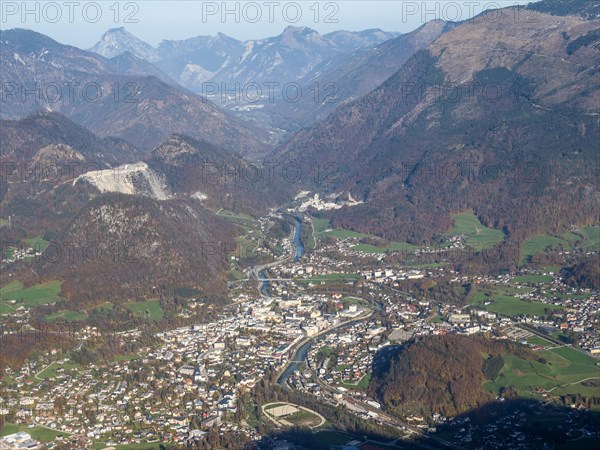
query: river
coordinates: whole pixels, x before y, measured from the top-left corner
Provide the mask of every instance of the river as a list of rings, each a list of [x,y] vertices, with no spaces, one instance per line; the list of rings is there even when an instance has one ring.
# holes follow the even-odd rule
[[[301,259],[304,254],[304,247],[301,239],[302,231],[302,221],[299,217],[295,217],[295,229],[293,241],[296,249],[295,254],[295,260],[297,261]]]
[[[343,322],[320,334],[311,338],[296,351],[291,359],[292,363],[290,363],[282,373],[277,380],[277,384],[284,385],[287,380],[295,371],[299,369],[302,364],[305,360],[310,349],[315,339],[331,333],[341,327],[349,327],[364,320],[364,318],[353,320],[347,322]]]
[[[262,282],[260,290],[263,296],[267,297],[271,297],[270,288],[270,283],[268,279],[266,278],[264,270],[258,273],[259,277],[259,279],[263,281]]]
[[[311,346],[314,341],[310,340],[299,348],[296,352],[293,357],[294,362],[289,364],[282,374],[280,376],[277,381],[278,384],[283,385],[286,381],[295,371],[299,370],[302,363],[306,358]]]

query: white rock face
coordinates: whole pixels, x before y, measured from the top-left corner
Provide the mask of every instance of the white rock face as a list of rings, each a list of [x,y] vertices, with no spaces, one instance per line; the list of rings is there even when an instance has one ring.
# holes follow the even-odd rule
[[[104,193],[109,192],[146,196],[158,200],[165,200],[171,197],[165,181],[163,177],[150,169],[145,162],[140,162],[133,164],[128,164],[111,169],[87,172],[74,180],[73,184],[81,181],[88,182]]]
[[[196,64],[187,64],[184,69],[180,76],[181,81],[185,84],[186,83],[193,85],[199,85],[204,82],[209,80],[215,73],[205,69],[201,66]]]
[[[193,198],[202,201],[208,199],[208,196],[202,192],[201,191],[197,191],[190,196]]]

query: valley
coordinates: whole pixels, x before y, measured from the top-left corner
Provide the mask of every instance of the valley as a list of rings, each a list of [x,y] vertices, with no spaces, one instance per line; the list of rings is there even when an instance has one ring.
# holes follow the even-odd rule
[[[235,24],[228,19],[239,14],[213,2],[187,2],[184,16],[179,1],[113,4],[108,11],[133,8],[139,23],[112,15],[116,23],[33,23],[16,2],[4,2],[0,48],[0,450],[134,450],[380,450],[403,449],[584,450],[600,443],[600,117],[600,2],[596,0],[523,0],[510,5],[489,4],[458,19],[446,17],[450,4],[435,3],[436,14],[413,2],[345,2],[305,5],[311,16]],[[254,3],[235,2],[245,15]],[[54,6],[37,4],[42,18]],[[200,27],[194,10],[207,19]]]

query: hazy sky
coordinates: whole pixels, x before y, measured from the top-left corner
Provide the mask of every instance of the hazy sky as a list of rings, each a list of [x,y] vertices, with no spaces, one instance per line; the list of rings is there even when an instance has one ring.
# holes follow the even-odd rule
[[[201,1],[191,0],[97,1],[75,0],[40,1],[9,1],[1,0],[0,5],[1,14],[0,25],[2,29],[27,28],[46,34],[60,42],[84,48],[90,48],[107,29],[124,26],[131,33],[155,46],[163,39],[181,39],[202,35],[213,35],[220,32],[241,40],[258,39],[279,34],[287,25],[308,26],[322,33],[343,29],[356,31],[371,28],[380,28],[387,31],[411,31],[427,21],[439,18],[446,20],[465,20],[484,10],[530,2],[517,0],[503,1],[420,1],[390,0],[292,1],[279,0],[251,1]]]

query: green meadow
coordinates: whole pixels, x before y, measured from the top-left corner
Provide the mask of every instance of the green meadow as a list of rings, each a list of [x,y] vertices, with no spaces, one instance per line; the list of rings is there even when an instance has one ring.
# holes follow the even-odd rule
[[[61,436],[67,436],[71,433],[62,432],[57,430],[52,430],[48,428],[43,427],[39,427],[28,428],[28,426],[24,424],[18,424],[6,423],[2,431],[1,436],[4,436],[16,433],[20,431],[24,431],[31,435],[32,439],[38,440],[42,442],[48,442],[53,441],[56,437]]]
[[[503,241],[505,236],[501,230],[489,228],[482,224],[472,211],[453,215],[454,221],[454,227],[450,233],[451,236],[462,235],[466,235],[466,245],[474,247],[476,249],[483,249],[491,247]]]
[[[81,367],[79,364],[67,362],[68,363],[53,363],[40,373],[38,374],[38,378],[42,379],[53,378],[60,374],[59,373],[60,369],[67,371]]]
[[[600,371],[597,365],[598,360],[571,347],[556,348],[539,350],[535,353],[539,356],[537,360],[526,360],[511,354],[502,355],[505,363],[496,380],[487,382],[484,388],[497,393],[502,387],[513,386],[517,389],[519,396],[534,397],[538,395],[534,391],[538,386],[548,391],[552,390],[549,395],[557,395],[560,389],[560,394],[573,393],[571,394],[582,393],[588,388],[582,382],[587,379],[600,379]]]
[[[474,296],[471,304],[494,313],[506,316],[516,316],[520,315],[537,316],[541,316],[545,314],[547,310],[561,309],[560,307],[553,305],[535,301],[525,301],[505,294],[491,293],[477,292]],[[489,301],[492,302],[487,305],[484,304]]]
[[[33,238],[25,239],[25,242],[36,251],[43,252],[47,248],[50,243],[50,242],[45,240],[40,236],[38,236]]]
[[[8,301],[14,300],[16,303],[12,306],[16,308],[20,306],[33,307],[40,305],[53,303],[61,299],[59,295],[61,287],[61,281],[57,280],[52,280],[26,288],[20,280],[15,280],[0,288],[0,298],[1,296],[0,307],[4,303],[6,306]]]
[[[137,315],[145,318],[149,318],[154,321],[160,321],[164,316],[164,312],[160,305],[159,300],[148,300],[150,301],[132,302],[126,303],[125,307]]]
[[[356,274],[350,273],[332,273],[330,274],[325,274],[312,276],[307,278],[297,279],[298,282],[325,282],[348,281],[353,281],[358,279],[360,277]]]
[[[525,275],[521,276],[517,276],[512,279],[513,282],[520,283],[533,284],[544,283],[552,281],[553,277],[550,275]]]
[[[361,239],[366,238],[377,240],[380,238],[370,234],[356,232],[351,230],[341,229],[330,229],[330,223],[329,219],[315,218],[313,216],[312,221],[316,236],[325,237],[331,237],[343,240],[349,238]],[[381,254],[391,252],[409,252],[414,250],[418,247],[405,242],[393,242],[387,243],[381,239],[382,245],[377,245],[360,243],[352,247],[352,249],[358,251],[366,253],[379,253]]]
[[[66,311],[61,311],[45,316],[45,319],[50,322],[55,321],[61,321],[72,322],[86,320],[88,316],[84,313],[76,311],[68,310],[64,310]]]
[[[540,235],[532,237],[523,244],[522,256],[524,260],[538,253],[554,249],[561,248],[565,250],[570,251],[577,247],[587,251],[600,251],[600,227],[596,226],[589,226],[580,229],[574,232],[570,231],[557,236],[545,235]]]

